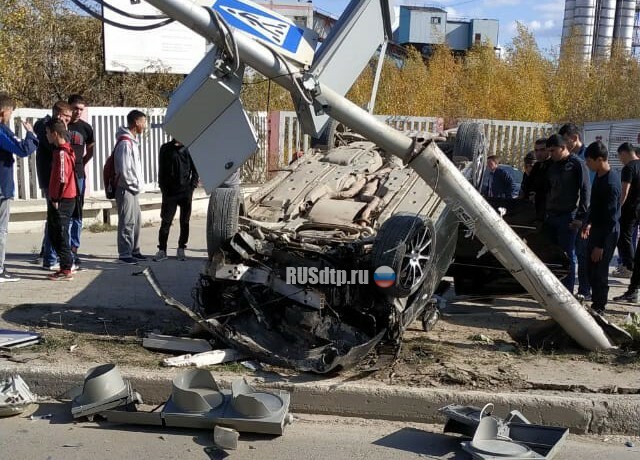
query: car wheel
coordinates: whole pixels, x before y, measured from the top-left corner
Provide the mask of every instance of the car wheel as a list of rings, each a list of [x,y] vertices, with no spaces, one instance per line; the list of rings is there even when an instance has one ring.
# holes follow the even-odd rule
[[[377,236],[372,255],[372,262],[375,269],[382,266],[390,267],[396,275],[395,283],[391,287],[381,288],[386,294],[395,297],[406,297],[418,290],[427,277],[433,263],[436,233],[432,222],[428,219],[424,219],[413,214],[397,214],[392,216],[382,224]]]
[[[240,213],[242,202],[242,193],[240,188],[216,188],[210,195],[207,217],[206,235],[207,237],[207,248],[209,259],[211,260],[216,251],[224,244],[228,242],[238,230],[238,220]]]
[[[464,122],[459,126],[457,131],[454,149],[454,155],[457,156],[465,157],[472,162],[471,182],[476,189],[480,190],[486,166],[487,146],[485,135],[481,124],[468,122]]]
[[[317,140],[316,144],[320,146],[325,146],[329,149],[348,145],[354,135],[350,128],[334,119],[331,119],[327,124]]]

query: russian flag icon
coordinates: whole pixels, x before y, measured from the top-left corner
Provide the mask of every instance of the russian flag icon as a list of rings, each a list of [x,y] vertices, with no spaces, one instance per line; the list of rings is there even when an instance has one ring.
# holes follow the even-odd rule
[[[374,281],[377,286],[382,288],[386,288],[390,287],[394,285],[396,279],[396,275],[392,268],[385,266],[380,266],[375,270],[374,275]]]

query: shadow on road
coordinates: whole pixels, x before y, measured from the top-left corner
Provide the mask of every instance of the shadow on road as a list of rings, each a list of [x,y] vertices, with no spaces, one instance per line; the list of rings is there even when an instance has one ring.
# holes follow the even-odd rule
[[[403,428],[372,443],[379,446],[415,453],[422,456],[444,458],[455,460],[459,460],[468,459],[468,455],[462,452],[460,446],[460,441],[458,438],[446,435],[428,432],[413,428]]]

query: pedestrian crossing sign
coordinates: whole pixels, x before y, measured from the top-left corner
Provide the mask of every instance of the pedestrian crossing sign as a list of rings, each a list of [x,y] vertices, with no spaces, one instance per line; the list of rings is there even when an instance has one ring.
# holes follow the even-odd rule
[[[317,42],[317,35],[311,30],[297,25],[288,18],[248,0],[215,0],[211,7],[221,15],[228,25],[262,43],[300,64],[307,66],[312,64]]]

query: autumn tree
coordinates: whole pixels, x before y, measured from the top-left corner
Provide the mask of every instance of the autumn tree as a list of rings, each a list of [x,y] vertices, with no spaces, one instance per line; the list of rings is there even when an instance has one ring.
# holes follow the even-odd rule
[[[166,105],[170,94],[182,80],[182,76],[159,73],[142,74],[108,73],[104,71],[102,34],[100,21],[77,13],[63,0],[0,0],[0,89],[10,92],[22,105],[36,108],[49,107],[57,100],[64,99],[71,93],[82,93],[92,105],[156,107]]]

